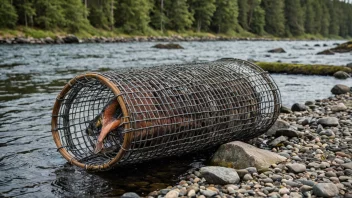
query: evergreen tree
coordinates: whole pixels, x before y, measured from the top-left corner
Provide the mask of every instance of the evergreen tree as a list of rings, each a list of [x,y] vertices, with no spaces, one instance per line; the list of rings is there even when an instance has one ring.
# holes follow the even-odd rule
[[[311,34],[315,33],[314,32],[315,14],[313,6],[313,0],[306,0],[305,7],[305,23],[304,28],[305,26],[305,32]]]
[[[119,0],[117,4],[116,11],[117,15],[115,16],[116,24],[121,27],[127,33],[145,33],[147,32],[149,27],[150,17],[149,15],[152,8],[152,4],[150,1],[146,0]]]
[[[165,13],[166,13],[165,8],[165,3],[167,3],[170,1],[160,0],[154,0],[153,5],[153,7],[151,11],[151,17],[150,15],[151,21],[151,26],[155,29],[159,29],[160,31],[164,31],[165,27],[165,26],[169,21]]]
[[[323,15],[322,4],[321,5],[321,0],[314,0],[313,3],[313,10],[315,14],[314,13],[313,28],[312,34],[317,34],[321,33],[321,29],[322,25],[321,23],[321,19]]]
[[[334,0],[332,1],[328,0],[327,2],[327,6],[329,10],[330,19],[329,28],[329,34],[332,35],[338,35],[339,33],[339,11],[338,7],[339,8],[337,4],[338,4],[338,0]]]
[[[249,30],[248,19],[248,15],[249,5],[247,0],[238,0],[238,8],[239,12],[238,17],[238,21],[242,28],[246,30]]]
[[[214,14],[212,23],[218,33],[227,33],[230,31],[234,31],[239,28],[238,27],[238,23],[237,19],[238,15],[238,9],[237,0],[216,0],[216,10]]]
[[[65,19],[64,22],[64,26],[62,27],[68,28],[69,31],[74,33],[79,31],[80,29],[84,29],[88,26],[88,21],[85,17],[87,12],[85,7],[81,1],[82,0],[62,0],[61,9],[62,9],[62,13]]]
[[[194,18],[196,23],[197,32],[199,32],[202,30],[207,30],[207,29],[211,22],[212,17],[216,9],[215,2],[215,0],[190,0],[190,5],[191,9],[194,14]]]
[[[265,11],[265,31],[276,36],[281,36],[284,34],[285,30],[285,26],[284,7],[284,1],[280,0],[263,0],[262,3],[263,3],[263,7]]]
[[[15,27],[17,22],[18,16],[15,9],[9,0],[0,0],[0,28],[11,28]]]
[[[300,35],[304,33],[304,17],[301,5],[300,4],[300,0],[285,0],[285,9],[286,27],[286,31],[287,35],[292,35],[296,36]]]
[[[330,17],[329,11],[325,2],[327,1],[325,1],[321,3],[322,11],[322,15],[320,19],[321,27],[320,34],[322,34],[324,36],[328,36],[329,34]]]
[[[50,29],[55,28],[59,26],[64,26],[65,20],[65,18],[63,12],[64,10],[62,9],[60,0],[49,0],[51,1],[45,0],[36,0],[34,3],[34,7],[36,11],[36,15],[34,19],[34,22],[38,27],[46,29]]]
[[[251,32],[252,32],[259,35],[263,35],[265,31],[264,32],[265,22],[265,11],[259,6],[257,6],[254,10],[253,14],[253,18],[251,23],[250,26]]]
[[[100,28],[108,29],[111,22],[110,15],[110,5],[109,1],[97,0],[89,0],[91,1],[87,2],[87,6],[89,11],[88,19],[91,25],[95,27]]]
[[[187,0],[169,0],[165,5],[167,8],[167,15],[166,19],[168,19],[167,27],[170,29],[178,31],[183,31],[191,27],[193,23],[194,19],[192,13],[189,12],[189,9],[187,4]]]

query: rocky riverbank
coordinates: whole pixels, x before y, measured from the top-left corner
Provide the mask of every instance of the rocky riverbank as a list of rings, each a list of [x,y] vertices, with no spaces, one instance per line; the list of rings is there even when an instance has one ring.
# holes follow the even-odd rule
[[[170,42],[193,41],[274,41],[278,40],[285,41],[297,41],[301,39],[281,38],[254,38],[248,37],[244,38],[234,37],[212,36],[197,37],[193,36],[189,36],[185,37],[177,35],[173,36],[145,36],[123,37],[115,37],[111,38],[103,37],[94,37],[90,38],[80,39],[76,36],[71,34],[66,36],[57,36],[54,38],[49,37],[43,38],[21,37],[6,38],[0,37],[0,44],[61,44],[84,43],[114,43],[137,42]]]
[[[214,197],[220,198],[245,197],[352,197],[352,107],[352,98],[351,87],[338,85],[333,88],[331,92],[338,95],[324,99],[318,99],[314,101],[308,101],[304,104],[295,104],[290,108],[283,108],[279,118],[267,133],[255,139],[251,140],[248,144],[240,142],[233,142],[221,146],[212,158],[212,165],[221,165],[227,167],[215,166],[208,166],[192,171],[174,186],[149,193],[148,198],[160,198],[195,197],[199,198]],[[134,193],[126,193],[121,197],[140,197]]]

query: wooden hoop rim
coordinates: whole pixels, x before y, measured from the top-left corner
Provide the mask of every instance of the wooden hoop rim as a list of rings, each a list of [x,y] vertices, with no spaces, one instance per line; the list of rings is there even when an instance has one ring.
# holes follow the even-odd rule
[[[109,80],[103,76],[97,73],[88,73],[79,75],[70,80],[64,87],[57,97],[53,108],[52,115],[51,126],[52,124],[52,132],[53,138],[60,154],[70,163],[79,167],[84,168],[88,170],[106,170],[112,168],[114,164],[121,160],[125,154],[127,149],[129,149],[133,135],[132,133],[124,133],[124,140],[122,146],[116,156],[108,162],[101,165],[88,165],[80,162],[75,159],[75,157],[70,154],[62,145],[59,134],[58,127],[58,114],[60,110],[62,101],[61,101],[71,88],[71,86],[79,80],[83,78],[93,78],[98,80],[112,90],[115,95],[122,110],[123,115],[124,119],[123,122],[125,123],[124,127],[127,131],[130,127],[129,118],[129,113],[126,107],[126,104],[121,95],[120,96],[121,92],[117,86]]]

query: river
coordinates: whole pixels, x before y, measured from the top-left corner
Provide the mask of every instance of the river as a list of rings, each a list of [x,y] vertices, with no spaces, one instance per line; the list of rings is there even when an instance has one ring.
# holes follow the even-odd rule
[[[116,70],[126,67],[137,67],[192,62],[209,61],[227,57],[271,62],[275,61],[315,64],[345,65],[352,62],[352,53],[339,54],[328,56],[315,54],[320,51],[333,47],[333,43],[343,43],[343,41],[246,41],[222,42],[180,42],[185,50],[162,50],[150,48],[157,43],[150,42],[138,43],[50,45],[0,45],[0,185],[0,197],[62,197],[85,196],[113,196],[120,195],[126,191],[135,191],[142,195],[147,192],[166,187],[172,184],[191,168],[196,168],[202,165],[208,154],[196,154],[175,158],[169,158],[139,165],[117,169],[107,173],[88,173],[68,164],[57,151],[51,135],[50,126],[51,112],[56,96],[68,80],[78,74],[90,71],[97,71]],[[280,88],[283,104],[289,106],[296,102],[302,102],[330,96],[330,89],[336,84],[343,84],[352,86],[352,80],[338,80],[332,77],[273,74],[274,79]],[[282,54],[271,54],[266,51],[278,47],[284,48],[287,52]],[[314,47],[317,43],[321,47]]]

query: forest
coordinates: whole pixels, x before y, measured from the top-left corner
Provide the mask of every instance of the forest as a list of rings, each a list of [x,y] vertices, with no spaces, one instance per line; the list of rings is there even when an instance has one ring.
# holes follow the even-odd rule
[[[330,0],[132,0],[30,0],[0,0],[0,31],[22,28],[30,28],[38,30],[45,30],[54,32],[58,31],[70,33],[89,32],[94,35],[97,30],[133,35],[164,35],[168,32],[205,32],[230,36],[237,35],[286,37],[298,37],[304,35],[318,35],[324,37],[340,37],[345,38],[352,37],[352,5],[350,1]]]

